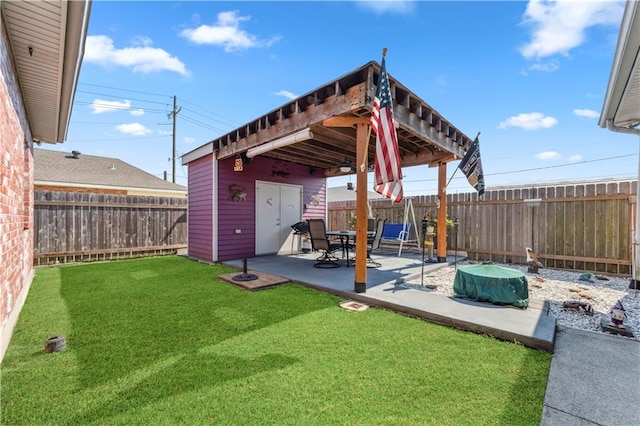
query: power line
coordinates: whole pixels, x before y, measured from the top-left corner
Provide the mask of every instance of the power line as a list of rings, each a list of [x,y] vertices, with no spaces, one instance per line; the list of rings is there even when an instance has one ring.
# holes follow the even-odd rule
[[[74,124],[103,124],[116,125],[120,125],[124,123],[122,121],[114,122],[94,121],[96,122],[90,121],[75,121]],[[162,126],[169,125],[172,123],[139,123],[143,125],[147,125]]]
[[[183,120],[185,120],[193,124],[195,124],[210,130],[219,132],[224,133],[224,130],[215,127],[194,119],[188,116],[185,115],[181,116]]]
[[[629,157],[638,155],[636,152],[631,154],[626,154],[618,156],[609,157],[597,159],[583,161],[571,163],[566,163],[557,165],[545,166],[541,167],[507,171],[501,172],[488,173],[484,173],[484,177],[491,176],[520,173],[541,170],[571,166],[591,163],[611,160],[616,159]],[[431,178],[433,179],[410,180],[403,180],[403,182],[408,183],[415,183],[437,181],[437,178]],[[466,179],[465,175],[452,178],[455,180]]]
[[[242,125],[243,124],[233,120],[216,113],[210,111],[204,108],[186,100],[183,98],[181,98],[181,101],[188,104],[200,109],[212,115],[215,115],[222,118],[223,119],[228,121],[233,124],[227,126],[234,128],[232,127],[237,127]]]
[[[115,105],[96,105],[103,109],[116,111],[119,110],[126,111],[130,111],[138,109],[144,109],[145,113],[153,113],[166,114],[168,110],[153,109],[145,108],[127,107],[123,107]],[[76,101],[73,105],[88,106],[97,106],[92,102],[80,101]]]
[[[80,85],[85,85],[89,86],[100,87],[109,89],[122,91],[136,93],[145,94],[155,96],[166,97],[171,98],[171,96],[170,95],[162,94],[155,93],[142,91],[127,89],[118,88],[109,86],[95,84],[87,83],[77,83]]]
[[[77,93],[82,93],[113,98],[122,98],[122,96],[111,95],[102,93],[84,91],[78,90]],[[127,100],[131,100],[133,101],[150,103],[154,104],[167,105],[169,104],[166,102],[151,101],[142,99],[131,98],[127,98]]]
[[[577,165],[611,160],[614,159],[624,158],[639,155],[636,153],[631,153],[633,154],[628,154],[598,159],[583,161],[572,163],[567,163],[558,165],[554,165],[542,167],[525,169],[512,171],[500,172],[493,173],[489,174],[485,174],[485,176],[491,176],[523,172],[541,170],[555,168]]]
[[[209,114],[209,116],[205,115],[193,110],[183,107],[183,109],[188,110],[196,114],[229,127],[230,128],[234,128],[243,124],[208,110],[196,104],[182,98],[181,99],[181,103],[185,103],[193,106]],[[98,87],[126,92],[145,94],[155,96],[172,98],[171,96],[163,94],[142,91],[118,88],[104,85],[85,83],[78,83],[80,84],[89,86]],[[114,95],[78,90],[77,93],[83,93],[92,94],[100,96],[106,96],[114,98],[121,97]],[[135,101],[169,105],[167,103],[137,99],[130,99]],[[211,115],[219,117],[227,122],[222,121],[211,117]]]
[[[85,142],[103,142],[122,141],[129,140],[152,139],[158,139],[167,136],[172,136],[170,135],[156,135],[152,136],[138,136],[127,138],[120,138],[98,139],[67,140],[66,142],[70,143]]]
[[[213,118],[204,114],[198,112],[188,108],[184,107],[183,109],[187,111],[189,111],[195,114],[213,121],[217,122],[226,126],[230,128],[234,128],[234,126],[232,126],[219,120]]]

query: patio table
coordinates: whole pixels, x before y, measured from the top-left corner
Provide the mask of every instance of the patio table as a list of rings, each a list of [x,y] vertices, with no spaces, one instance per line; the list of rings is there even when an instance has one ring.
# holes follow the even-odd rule
[[[339,237],[342,247],[343,258],[345,258],[347,267],[351,266],[350,265],[349,252],[349,243],[350,239],[353,239],[353,243],[355,246],[356,231],[330,231],[326,233],[328,237],[329,236]],[[373,236],[373,232],[368,231],[366,236],[370,237]]]

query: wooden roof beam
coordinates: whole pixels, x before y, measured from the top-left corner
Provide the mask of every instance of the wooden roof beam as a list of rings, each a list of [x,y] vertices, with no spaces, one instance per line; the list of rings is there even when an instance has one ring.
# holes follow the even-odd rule
[[[320,123],[325,118],[347,114],[355,109],[362,108],[365,103],[366,86],[364,82],[350,88],[341,96],[335,96],[327,99],[325,102],[318,106],[311,107],[289,119],[282,119],[268,129],[246,136],[245,140],[238,139],[237,141],[228,144],[219,148],[218,158],[222,159],[230,157],[266,142],[288,135],[301,128],[313,126]]]

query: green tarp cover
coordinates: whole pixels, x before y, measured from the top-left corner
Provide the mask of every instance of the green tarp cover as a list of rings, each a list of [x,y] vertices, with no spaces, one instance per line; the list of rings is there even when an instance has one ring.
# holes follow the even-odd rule
[[[454,282],[454,293],[455,297],[462,297],[479,301],[486,301],[498,304],[510,304],[523,309],[528,307],[529,300],[528,289],[528,283],[526,277],[522,272],[512,269],[490,264],[478,264],[458,267]]]

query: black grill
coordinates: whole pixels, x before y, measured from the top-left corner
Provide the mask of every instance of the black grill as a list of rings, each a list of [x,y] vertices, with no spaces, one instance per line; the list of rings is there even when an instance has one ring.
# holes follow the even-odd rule
[[[304,234],[308,234],[309,232],[309,227],[308,222],[304,221],[300,222],[298,222],[292,225],[291,226],[291,227],[294,231],[295,234],[303,235]]]

